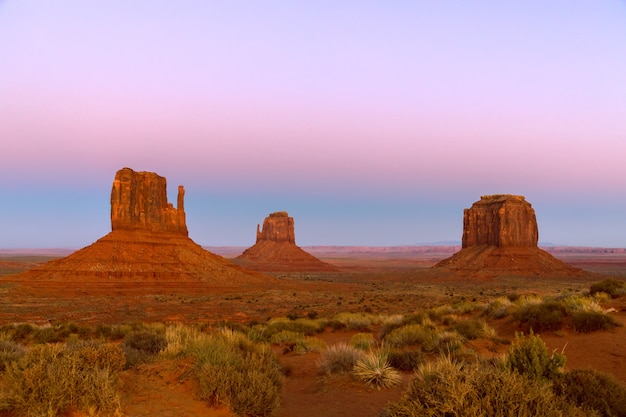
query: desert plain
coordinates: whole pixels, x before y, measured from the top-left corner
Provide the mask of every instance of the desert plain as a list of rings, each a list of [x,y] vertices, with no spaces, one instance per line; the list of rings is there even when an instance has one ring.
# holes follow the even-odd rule
[[[486,303],[503,296],[524,295],[554,296],[586,293],[592,283],[611,277],[622,280],[626,277],[626,253],[622,250],[591,248],[546,248],[557,257],[576,267],[589,272],[581,276],[555,279],[512,276],[461,278],[452,273],[446,274],[431,267],[460,249],[454,246],[378,247],[327,247],[302,248],[339,269],[333,272],[280,272],[268,273],[273,279],[244,287],[217,287],[195,282],[83,282],[79,283],[12,280],[15,274],[64,256],[67,252],[38,251],[23,253],[4,251],[0,256],[0,324],[27,323],[52,327],[71,322],[83,326],[145,322],[200,324],[215,327],[227,322],[244,324],[259,323],[278,317],[332,317],[340,313],[411,314],[440,306],[469,302]],[[327,378],[318,373],[319,351],[302,354],[284,351],[284,346],[274,346],[279,361],[288,372],[285,377],[277,416],[378,416],[387,404],[399,398],[412,377],[411,372],[405,372],[399,387],[376,390],[345,376]],[[189,374],[190,360],[161,360],[123,371],[122,414],[130,416],[154,415],[163,416],[231,416],[231,412],[225,407],[215,407],[197,398],[197,386]],[[544,331],[540,335],[550,349],[563,350],[567,358],[566,369],[593,369],[611,374],[626,384],[626,333],[623,326],[579,335],[574,330]],[[510,318],[496,319],[487,317],[487,321],[496,331],[499,339],[512,341],[521,327]],[[468,347],[483,355],[493,355],[507,351],[510,345],[486,340],[468,341]],[[626,324],[626,297],[622,296],[602,304],[619,323]],[[329,328],[317,336],[329,344],[349,341],[359,330],[334,330]],[[208,247],[209,251],[233,259],[246,248]],[[381,330],[374,325],[373,334]],[[75,410],[73,416],[84,415]]]

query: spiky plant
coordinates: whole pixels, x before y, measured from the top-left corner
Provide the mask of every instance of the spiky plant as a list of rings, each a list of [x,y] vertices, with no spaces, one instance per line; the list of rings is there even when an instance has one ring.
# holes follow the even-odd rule
[[[353,375],[358,379],[364,382],[369,386],[374,387],[378,389],[391,387],[399,384],[401,380],[401,374],[390,365],[387,352],[380,350],[373,350],[364,354],[355,364],[353,370]]]

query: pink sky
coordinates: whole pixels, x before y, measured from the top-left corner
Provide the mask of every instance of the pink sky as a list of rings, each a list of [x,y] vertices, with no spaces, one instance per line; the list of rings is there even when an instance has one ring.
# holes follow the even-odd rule
[[[203,245],[250,244],[257,224],[271,211],[288,210],[296,219],[299,244],[401,244],[460,239],[462,210],[487,193],[524,194],[537,210],[541,240],[564,244],[626,247],[626,7],[624,2],[441,2],[419,1],[393,5],[371,2],[316,2],[284,4],[271,2],[121,1],[44,3],[26,0],[0,2],[0,191],[6,201],[0,213],[0,246],[84,246],[109,231],[108,192],[117,168],[154,171],[168,178],[171,194],[178,183],[187,186],[187,209],[192,237]]]

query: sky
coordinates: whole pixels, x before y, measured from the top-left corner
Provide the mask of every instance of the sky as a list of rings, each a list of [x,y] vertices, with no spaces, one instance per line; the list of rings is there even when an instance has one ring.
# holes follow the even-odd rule
[[[270,212],[287,211],[294,217],[297,245],[404,245],[461,240],[463,211],[483,195],[506,193],[524,195],[536,211],[540,242],[576,246],[626,247],[626,1],[596,0],[289,1],[33,0],[0,0],[0,248],[81,248],[110,232],[110,190],[116,170],[126,167],[167,177],[169,198],[175,205],[177,184],[186,186],[185,205],[190,238],[206,246],[251,246],[255,241],[256,227]]]

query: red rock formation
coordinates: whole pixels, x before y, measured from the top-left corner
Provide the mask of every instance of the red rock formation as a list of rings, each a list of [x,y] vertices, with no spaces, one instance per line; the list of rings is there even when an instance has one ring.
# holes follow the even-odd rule
[[[256,243],[263,241],[272,241],[277,242],[284,241],[295,244],[295,236],[294,219],[288,216],[288,212],[278,212],[272,213],[264,219],[262,232],[260,229],[260,225],[257,225]]]
[[[538,247],[538,229],[534,210],[523,196],[507,195],[498,195],[484,196],[469,209],[464,209],[463,225],[462,250],[451,257],[438,262],[435,267],[443,267],[459,271],[462,275],[483,276],[521,275],[519,276],[538,275],[562,276],[579,275],[584,271],[569,266]]]
[[[294,219],[288,216],[288,212],[274,212],[264,219],[262,231],[257,224],[256,244],[243,252],[244,253],[232,261],[249,269],[269,272],[290,271],[294,272],[331,271],[337,271],[336,267],[322,261],[298,247],[295,242]]]
[[[168,232],[188,235],[184,209],[184,186],[178,186],[178,207],[174,208],[172,204],[167,202],[166,179],[152,172],[136,172],[129,168],[123,168],[116,173],[111,192],[111,222],[113,231],[122,230],[146,230],[156,232]]]
[[[527,202],[523,196],[507,195],[493,195],[489,196],[482,196],[480,201],[473,204],[471,208],[464,210],[462,248],[478,245],[491,245],[499,247],[537,247],[538,239],[538,231],[535,213],[530,203]]]
[[[272,281],[271,277],[245,270],[221,257],[203,249],[188,237],[184,209],[184,188],[179,186],[177,209],[167,202],[166,179],[152,172],[136,172],[127,167],[117,172],[111,191],[111,217],[112,231],[94,243],[62,259],[52,261],[15,277],[25,280],[87,281],[117,280],[134,281],[152,280],[157,281],[201,281],[215,287],[228,287]]]

